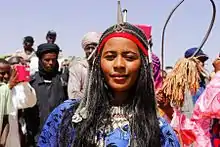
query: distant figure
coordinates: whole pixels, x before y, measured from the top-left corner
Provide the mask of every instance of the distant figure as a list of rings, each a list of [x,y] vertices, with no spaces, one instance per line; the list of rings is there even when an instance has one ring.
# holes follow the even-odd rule
[[[61,63],[61,67],[60,70],[62,73],[66,73],[69,69],[69,60],[68,59],[64,59]]]
[[[0,146],[9,147],[22,147],[26,146],[26,140],[25,142],[26,136],[26,129],[24,120],[22,116],[22,111],[21,109],[32,107],[35,105],[37,100],[36,97],[34,89],[30,86],[28,82],[22,81],[21,82],[18,78],[19,71],[15,70],[15,66],[19,65],[24,64],[22,57],[10,57],[9,62],[3,59],[0,59],[0,99],[1,103],[0,108]]]
[[[57,36],[57,33],[53,30],[49,30],[46,35],[46,39],[47,43],[55,44]],[[60,66],[61,64],[60,57],[61,59],[63,55],[62,54],[62,50],[59,50],[59,56],[58,57],[59,67],[60,65],[59,69],[62,67]]]
[[[11,77],[12,79],[14,75],[14,81],[16,85],[11,90],[11,95],[12,103],[11,112],[9,115],[9,122],[10,130],[7,138],[6,147],[25,147],[27,142],[26,137],[27,130],[26,129],[26,124],[23,112],[26,108],[30,108],[34,106],[36,104],[37,100],[35,91],[28,82],[22,82],[17,79],[17,75],[19,75],[19,71],[16,71],[13,75],[13,70],[17,65],[22,66],[20,65],[25,65],[26,63],[22,57],[16,56],[12,56],[8,61],[11,66],[12,72]]]
[[[24,36],[23,45],[23,50],[20,50],[16,51],[16,53],[11,56],[19,56],[23,58],[30,67],[30,74],[33,75],[37,70],[38,72],[38,60],[36,56],[35,51],[33,47],[34,43],[34,38],[31,36],[26,36],[25,38]]]
[[[24,36],[23,45],[23,49],[21,50],[17,50],[15,54],[12,55],[15,56],[19,56],[23,58],[28,62],[30,62],[30,58],[32,57],[35,52],[35,50],[33,48],[34,42],[34,38],[31,36],[26,36],[25,38]]]
[[[165,80],[167,76],[167,72],[165,70],[161,70],[161,75],[163,79],[164,80]]]
[[[39,59],[39,63],[38,61],[39,67],[39,71],[34,74],[31,78],[30,85],[35,89],[37,98],[37,104],[35,107],[25,110],[25,116],[27,124],[28,136],[28,140],[30,145],[33,145],[37,141],[38,135],[42,128],[42,126],[45,122],[48,116],[53,110],[56,107],[60,104],[65,100],[67,99],[66,90],[65,91],[67,81],[64,81],[62,75],[58,70],[59,66],[57,61],[59,53],[59,48],[56,44],[46,43],[45,43],[40,45],[39,44],[36,54]]]
[[[55,31],[51,30],[49,31],[48,32],[46,36],[47,43],[51,43],[54,44],[56,40],[57,35]]]
[[[173,69],[173,67],[171,66],[167,66],[166,65],[165,70],[168,75]]]
[[[207,80],[208,78],[206,74],[207,73],[205,73],[201,71],[200,76],[200,80],[199,82],[200,86],[196,94],[194,95],[193,96],[193,103],[194,105],[201,94],[202,94],[205,89]],[[202,51],[204,50],[200,50],[195,56],[198,60],[199,61],[198,64],[200,64],[203,68],[205,64],[205,62],[209,59],[208,55],[207,55]],[[185,54],[185,58],[191,58],[197,50],[197,48],[189,48],[191,49],[186,50]]]
[[[82,47],[84,50],[86,57],[86,59],[81,60],[73,61],[69,70],[69,75],[68,90],[68,94],[69,98],[83,98],[84,94],[84,89],[86,84],[89,67],[91,66],[94,58],[94,55],[89,61],[87,60],[93,51],[95,50],[101,35],[100,33],[93,32],[89,32],[83,37],[82,42]]]

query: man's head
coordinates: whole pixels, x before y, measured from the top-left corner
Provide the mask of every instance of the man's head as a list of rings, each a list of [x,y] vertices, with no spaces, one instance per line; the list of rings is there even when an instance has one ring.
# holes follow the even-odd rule
[[[165,80],[167,76],[167,72],[165,70],[161,70],[161,75],[163,80]]]
[[[4,60],[5,59],[0,59],[0,82],[8,83],[8,82],[10,78],[11,71],[11,67],[8,61]]]
[[[38,56],[39,60],[39,70],[43,69],[43,70],[47,72],[51,72],[55,71],[55,68],[59,68],[57,66],[58,61],[57,61],[60,48],[59,50],[59,48],[56,44],[46,43],[39,45],[37,50],[36,55]]]
[[[82,40],[82,48],[84,49],[86,56],[87,59],[90,55],[96,48],[98,44],[99,40],[101,36],[101,34],[96,32],[87,32],[89,33],[85,34]]]
[[[210,58],[201,50],[197,53],[196,54],[194,53],[197,51],[197,48],[191,48],[189,49],[185,52],[185,58],[189,58],[193,56],[195,54],[195,55],[196,58],[200,61],[203,66],[204,66],[204,63]]]
[[[48,32],[46,36],[47,43],[51,43],[54,44],[56,40],[57,35],[55,31],[51,30],[49,31]]]
[[[166,65],[165,70],[168,75],[173,69],[173,67],[171,66],[167,66]]]
[[[64,67],[67,67],[68,69],[69,65],[69,60],[67,59],[63,59],[65,60],[61,63],[62,65],[60,66]]]
[[[19,56],[13,56],[9,58],[8,61],[10,65],[17,65],[18,64],[25,65],[26,63],[23,57]]]
[[[34,40],[32,36],[26,36],[25,38],[24,36],[23,45],[24,49],[27,50],[32,50],[33,44],[34,44]]]
[[[216,73],[220,71],[220,57],[219,57],[215,59],[213,63],[214,70]]]

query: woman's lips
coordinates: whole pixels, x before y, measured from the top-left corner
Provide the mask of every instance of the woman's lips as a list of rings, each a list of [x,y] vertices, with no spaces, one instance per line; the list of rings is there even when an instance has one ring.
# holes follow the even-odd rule
[[[110,76],[116,83],[121,84],[125,83],[128,77],[129,76],[125,75],[114,74]]]

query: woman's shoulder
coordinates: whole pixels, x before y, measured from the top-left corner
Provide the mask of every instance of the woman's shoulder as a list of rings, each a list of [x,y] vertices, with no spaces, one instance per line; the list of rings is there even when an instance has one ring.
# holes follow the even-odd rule
[[[167,123],[165,119],[161,117],[158,118],[160,129],[160,137],[162,146],[165,147],[169,146],[170,147],[180,147],[180,145],[177,137],[174,131],[171,126]]]
[[[59,133],[59,129],[60,125],[63,120],[63,116],[71,109],[72,110],[79,102],[79,100],[77,99],[70,99],[72,100],[67,100],[65,101],[53,110],[46,121],[41,132],[40,137],[39,135],[38,145],[42,147],[52,146],[58,144],[57,136]]]
[[[70,99],[65,101],[53,110],[52,113],[62,112],[70,108],[71,107],[72,107],[78,104],[80,100],[78,99]]]

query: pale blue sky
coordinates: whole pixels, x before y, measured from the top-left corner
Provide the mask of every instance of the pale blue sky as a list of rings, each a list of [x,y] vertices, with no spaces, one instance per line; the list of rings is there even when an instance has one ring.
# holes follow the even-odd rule
[[[108,27],[116,22],[116,16],[117,0],[37,0],[1,0],[0,3],[0,45],[1,47],[0,54],[13,52],[17,49],[22,48],[22,40],[25,35],[32,35],[35,39],[35,46],[41,43],[45,42],[45,35],[48,30],[53,29],[58,33],[57,43],[59,44],[65,55],[84,56],[83,51],[81,48],[81,39],[84,34],[89,31],[95,31],[102,32]],[[211,6],[209,0],[185,0],[184,4],[178,9],[167,28],[165,52],[166,65],[173,65],[178,58],[183,55],[185,49],[191,47],[198,46],[203,38],[211,18]],[[154,52],[158,55],[160,55],[161,42],[161,34],[163,26],[168,15],[173,8],[180,0],[121,0],[122,7],[128,9],[128,21],[137,24],[148,24],[153,26],[153,32]],[[211,66],[210,61],[217,56],[220,50],[220,0],[215,0],[217,8],[217,16],[214,28],[207,42],[204,47],[204,51],[210,56],[211,60],[209,60],[209,69]]]

